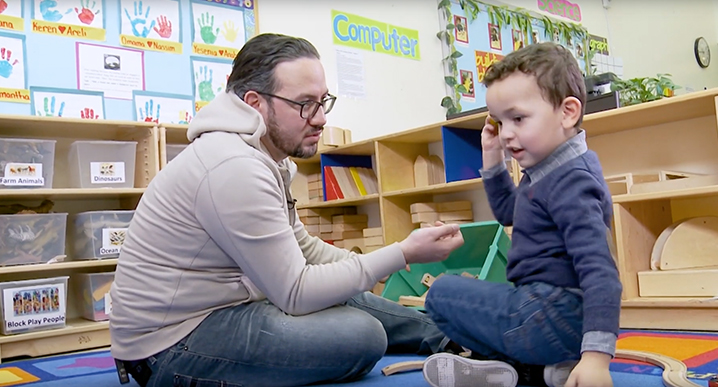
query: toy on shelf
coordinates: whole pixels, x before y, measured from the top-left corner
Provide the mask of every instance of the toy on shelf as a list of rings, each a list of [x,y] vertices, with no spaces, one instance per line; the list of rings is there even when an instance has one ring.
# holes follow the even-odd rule
[[[315,173],[307,176],[308,190],[308,196],[309,202],[319,202],[324,201],[324,198],[322,186],[322,179],[320,173]]]
[[[605,179],[608,185],[611,195],[632,194],[637,194],[664,191],[705,186],[718,184],[718,175],[705,175],[690,173],[669,171],[661,170],[661,171],[650,173],[629,173],[606,176]]]
[[[433,202],[415,203],[410,206],[410,210],[412,218],[412,223],[416,224],[420,224],[420,227],[428,227],[433,226],[435,221],[440,221],[449,224],[458,224],[469,223],[473,221],[472,205],[471,201],[453,201],[449,202]]]
[[[426,156],[418,155],[414,163],[414,187],[423,187],[437,184],[441,184],[446,182],[444,170],[444,165],[440,157],[433,155]]]

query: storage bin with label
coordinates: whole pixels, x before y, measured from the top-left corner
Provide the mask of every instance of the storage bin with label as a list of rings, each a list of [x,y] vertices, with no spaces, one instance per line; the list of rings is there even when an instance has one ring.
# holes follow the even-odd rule
[[[9,335],[34,331],[61,328],[65,327],[66,323],[67,297],[67,276],[31,280],[4,282],[0,283],[0,288],[2,308],[2,334]]]
[[[114,272],[102,272],[100,273],[84,273],[76,274],[73,279],[74,283],[73,285],[78,296],[77,300],[80,302],[83,318],[94,321],[104,321],[109,319],[109,315],[111,311],[111,300],[109,292],[114,279]]]
[[[98,259],[117,258],[125,238],[127,230],[134,214],[134,210],[123,210],[119,211],[92,211],[79,213],[74,216],[73,239],[74,248],[71,255],[72,259],[84,260],[85,259]]]
[[[186,149],[187,145],[177,144],[167,144],[166,147],[166,162],[168,163],[173,159],[181,152],[185,149]]]
[[[73,188],[134,188],[135,162],[137,142],[125,141],[76,141],[71,144],[69,158],[70,183]]]
[[[52,260],[65,260],[65,249],[67,213],[50,213],[48,214],[28,214],[0,215],[0,266],[25,264],[46,263]]]
[[[56,140],[32,139],[0,138],[0,189],[52,188],[55,150]]]

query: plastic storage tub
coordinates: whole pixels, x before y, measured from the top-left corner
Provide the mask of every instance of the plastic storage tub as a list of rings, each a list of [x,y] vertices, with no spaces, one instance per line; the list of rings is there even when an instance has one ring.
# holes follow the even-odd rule
[[[52,213],[50,214],[30,214],[0,215],[0,262],[0,266],[24,264],[46,263],[52,260],[65,257],[65,244],[67,213]]]
[[[167,144],[166,147],[166,162],[168,163],[187,147],[187,145],[177,144]]]
[[[73,188],[134,188],[134,183],[136,150],[137,142],[111,141],[76,141],[71,144],[69,158],[70,183]]]
[[[502,225],[495,221],[482,222],[463,224],[460,227],[465,243],[460,247],[452,252],[447,259],[441,262],[422,264],[414,264],[410,266],[411,272],[404,270],[392,274],[386,282],[382,297],[398,302],[400,296],[421,296],[429,289],[420,282],[426,272],[437,278],[440,274],[449,275],[461,275],[467,272],[479,279],[494,282],[508,282],[506,275],[507,254],[512,242],[506,234]]]
[[[0,283],[0,290],[2,290],[2,334],[7,335],[23,333],[34,331],[61,328],[66,326],[67,292],[67,284],[68,276],[32,280],[5,282]]]
[[[134,210],[128,210],[124,211],[94,211],[78,213],[74,217],[74,231],[73,235],[74,243],[74,249],[72,253],[72,259],[98,259],[117,258],[125,238],[127,229],[134,214]]]
[[[108,320],[111,309],[111,299],[109,294],[110,288],[114,280],[114,272],[104,272],[100,273],[86,273],[76,274],[74,279],[75,281],[74,286],[79,296],[78,299],[81,303],[82,316],[86,319],[94,321],[101,321]]]
[[[53,180],[55,146],[56,140],[28,139],[0,138],[0,189],[52,188]]]

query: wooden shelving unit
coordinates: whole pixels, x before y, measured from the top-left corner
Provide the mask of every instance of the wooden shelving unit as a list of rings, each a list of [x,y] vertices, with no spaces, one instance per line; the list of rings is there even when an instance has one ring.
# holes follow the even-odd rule
[[[0,188],[0,204],[21,204],[34,207],[47,198],[54,203],[52,212],[73,214],[86,211],[134,209],[149,183],[160,170],[160,131],[154,123],[101,120],[86,120],[52,117],[12,116],[0,115],[0,138],[55,139],[53,188],[25,189]],[[67,325],[63,328],[0,336],[0,360],[21,356],[37,356],[109,346],[110,339],[107,321],[97,322],[85,320],[81,317],[81,304],[75,292],[77,285],[73,275],[80,273],[114,272],[118,259],[92,260],[72,260],[72,223],[68,216],[65,246],[66,256],[63,262],[0,267],[0,282],[69,276],[66,309]],[[102,140],[135,141],[137,145],[134,171],[125,171],[134,174],[134,188],[76,188],[70,186],[68,156],[71,143],[77,140]]]
[[[589,148],[596,152],[601,160],[605,176],[629,173],[644,173],[664,170],[709,175],[718,173],[718,88],[633,106],[591,114],[584,117],[583,127],[587,133]],[[638,288],[638,271],[649,270],[651,252],[658,235],[673,222],[695,216],[718,216],[718,184],[703,187],[667,190],[658,192],[614,195],[614,229],[617,247],[617,265],[624,288],[621,327],[629,328],[718,330],[718,300],[709,298],[661,297],[641,297]],[[377,219],[382,227],[385,244],[402,240],[417,226],[411,222],[410,205],[416,202],[453,200],[456,196],[470,197],[474,203],[474,221],[494,220],[484,194],[481,177],[469,178],[423,187],[414,187],[413,163],[418,155],[438,154],[446,161],[453,148],[445,143],[447,133],[456,133],[457,129],[480,132],[488,113],[486,112],[391,134],[325,151],[321,154],[371,155],[379,183],[378,208],[374,204],[375,196],[368,200],[335,201],[315,203],[300,202],[299,208],[321,208],[344,205],[355,205]],[[300,193],[306,190],[306,175],[320,172],[321,157],[301,161],[292,190]],[[510,165],[516,184],[522,176],[518,165],[514,161]],[[477,138],[475,134],[464,132],[467,139]],[[456,169],[456,160],[446,170]]]

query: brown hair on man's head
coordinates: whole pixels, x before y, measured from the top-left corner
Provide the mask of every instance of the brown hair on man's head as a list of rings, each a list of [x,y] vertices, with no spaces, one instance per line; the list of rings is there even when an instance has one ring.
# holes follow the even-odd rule
[[[586,90],[583,76],[576,60],[567,49],[558,44],[550,42],[544,42],[529,45],[510,54],[500,61],[490,65],[485,74],[482,83],[488,87],[495,82],[501,80],[518,71],[528,75],[535,76],[538,86],[542,93],[544,98],[556,108],[560,107],[566,97],[576,97],[581,103],[581,114],[575,125],[576,129],[581,125],[585,109],[586,98]]]

